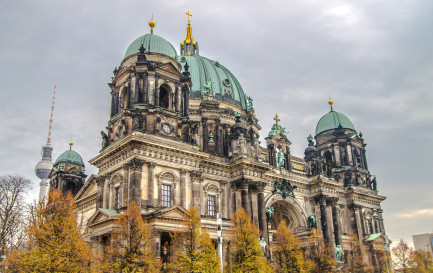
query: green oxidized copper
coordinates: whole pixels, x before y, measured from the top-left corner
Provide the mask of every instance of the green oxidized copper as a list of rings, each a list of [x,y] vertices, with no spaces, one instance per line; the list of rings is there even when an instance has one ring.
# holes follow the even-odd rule
[[[295,194],[294,194],[293,190],[297,188],[297,186],[292,186],[290,182],[288,180],[284,179],[280,182],[276,181],[274,183],[275,190],[271,193],[276,194],[281,194],[284,200],[287,196],[289,196],[295,198]]]
[[[309,214],[308,219],[308,225],[310,230],[317,228],[316,223],[316,215],[314,213],[310,213],[312,214]]]
[[[211,131],[209,134],[209,143],[214,143],[213,135]]]
[[[335,249],[335,253],[336,261],[339,263],[344,263],[344,251],[342,249],[341,245],[336,245]]]
[[[267,244],[264,238],[262,236],[259,243],[261,248],[262,248],[263,252],[263,256],[266,257],[267,255],[266,256],[267,251],[266,248]]]
[[[277,153],[277,159],[278,167],[280,168],[284,168],[285,161],[284,154],[283,155],[281,148]]]
[[[280,133],[286,138],[287,138],[287,132],[286,132],[284,127],[280,126],[279,124],[280,118],[279,120],[277,113],[276,116],[274,118],[275,122],[272,127],[270,132],[268,133],[268,137],[272,137]]]
[[[265,211],[267,219],[267,223],[270,223],[271,218],[273,213],[274,213],[274,209],[271,205],[271,207],[265,209]]]

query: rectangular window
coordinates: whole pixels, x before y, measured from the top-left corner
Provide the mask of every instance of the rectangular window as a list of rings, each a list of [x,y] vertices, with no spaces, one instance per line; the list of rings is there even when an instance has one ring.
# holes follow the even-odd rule
[[[208,198],[208,205],[207,203],[208,209],[208,215],[215,216],[216,214],[215,208],[216,202],[216,197],[212,195],[209,195]]]
[[[115,188],[115,208],[116,210],[119,209],[120,199],[120,193],[119,188]]]
[[[164,207],[168,207],[170,206],[171,198],[171,186],[169,185],[164,185],[163,183],[161,193],[161,206]]]

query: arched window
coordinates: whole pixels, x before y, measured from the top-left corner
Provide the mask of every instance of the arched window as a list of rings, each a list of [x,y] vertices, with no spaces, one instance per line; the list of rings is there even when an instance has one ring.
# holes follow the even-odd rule
[[[355,150],[356,160],[356,166],[362,168],[363,168],[362,161],[362,159],[361,154],[359,150]]]
[[[110,208],[114,210],[119,210],[122,205],[122,184],[123,186],[122,177],[118,174],[117,174],[112,177],[110,184],[110,196],[111,194],[109,208]]]
[[[161,85],[160,90],[160,92],[159,97],[160,95],[159,102],[159,106],[164,108],[169,109],[170,103],[170,88],[166,85]]]
[[[216,215],[219,211],[219,199],[221,191],[218,187],[217,184],[211,182],[206,185],[203,189],[205,198],[204,197],[205,204],[203,204],[205,208],[205,215],[212,216],[216,216]]]
[[[119,112],[123,109],[126,109],[127,107],[127,90],[128,89],[124,88],[119,92],[119,108],[118,112]]]

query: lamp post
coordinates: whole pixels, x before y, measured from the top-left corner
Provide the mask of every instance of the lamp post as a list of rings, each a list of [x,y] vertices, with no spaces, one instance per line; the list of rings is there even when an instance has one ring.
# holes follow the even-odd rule
[[[217,213],[217,232],[218,240],[217,238],[218,248],[218,255],[220,259],[221,272],[223,272],[223,263],[222,246],[222,215],[221,213]]]

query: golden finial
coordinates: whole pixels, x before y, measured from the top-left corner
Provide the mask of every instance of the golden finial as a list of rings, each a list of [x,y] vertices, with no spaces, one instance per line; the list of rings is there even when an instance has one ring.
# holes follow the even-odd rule
[[[74,144],[72,140],[69,142],[70,149],[70,151],[73,145]]]
[[[151,34],[153,34],[153,26],[154,28],[156,24],[154,20],[153,19],[153,14],[152,17],[150,21],[149,20],[148,24],[151,29]]]
[[[329,104],[331,108],[331,111],[333,111],[333,106],[332,108],[333,103],[333,99],[332,101],[331,97],[329,97],[328,105]]]
[[[186,12],[186,13],[188,17],[188,26],[192,25],[191,24],[190,21],[190,17],[193,15],[189,12],[191,11]]]
[[[277,113],[273,119],[276,121],[276,124],[278,130],[280,126],[279,127],[279,122],[280,120],[278,116],[278,115]]]

